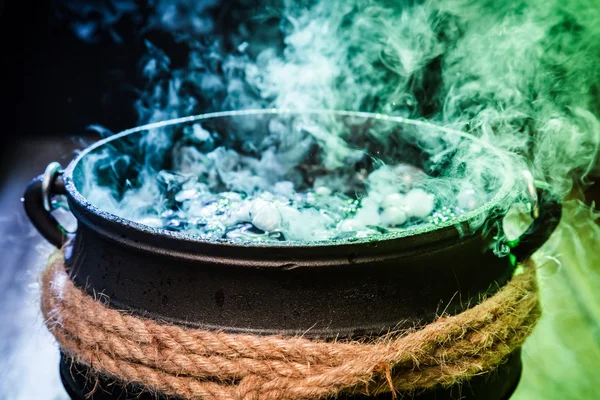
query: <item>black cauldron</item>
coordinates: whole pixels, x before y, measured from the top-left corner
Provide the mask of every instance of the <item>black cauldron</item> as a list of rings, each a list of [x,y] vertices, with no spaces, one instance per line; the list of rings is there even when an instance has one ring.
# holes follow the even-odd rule
[[[44,174],[31,182],[24,195],[24,207],[31,221],[45,238],[57,247],[65,247],[66,262],[76,285],[91,294],[102,292],[110,298],[110,306],[144,317],[197,328],[249,333],[258,335],[279,334],[331,339],[373,337],[393,330],[418,326],[431,322],[442,312],[455,314],[476,303],[482,295],[495,291],[507,282],[513,272],[514,260],[526,259],[545,242],[560,220],[562,206],[543,189],[538,189],[533,223],[520,239],[512,242],[511,257],[497,257],[491,249],[496,231],[489,229],[505,216],[507,198],[516,183],[501,180],[503,171],[493,171],[502,183],[489,201],[473,211],[447,223],[394,235],[384,235],[378,240],[355,240],[309,243],[243,244],[203,241],[183,233],[151,228],[110,214],[91,204],[80,192],[90,172],[83,166],[85,158],[107,149],[115,154],[131,151],[133,145],[152,130],[202,122],[215,131],[260,129],[273,118],[302,116],[328,119],[352,126],[354,132],[364,132],[379,124],[401,131],[400,138],[413,138],[436,133],[444,143],[475,140],[468,135],[421,122],[364,113],[323,111],[296,112],[268,110],[206,114],[132,129],[100,141],[83,151],[63,172],[53,163]],[[453,388],[419,394],[418,399],[504,399],[510,396],[520,377],[521,362],[518,350],[497,372],[475,378],[460,390]],[[90,388],[85,381],[85,367],[75,365],[70,373],[71,360],[64,360],[61,369],[64,384],[73,398],[82,400]],[[67,233],[51,215],[53,195],[64,195],[78,223],[76,233]],[[409,139],[395,143],[406,147],[408,162],[427,166],[427,154]],[[97,390],[94,399],[127,398],[119,388],[106,384],[107,390]],[[127,179],[133,169],[124,167],[113,179]],[[482,147],[503,162],[501,153],[479,142]],[[139,399],[139,391],[130,388],[126,392]]]

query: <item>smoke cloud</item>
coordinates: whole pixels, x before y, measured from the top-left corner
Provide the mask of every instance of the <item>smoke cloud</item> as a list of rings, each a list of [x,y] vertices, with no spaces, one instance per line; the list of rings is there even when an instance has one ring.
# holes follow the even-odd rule
[[[128,191],[94,182],[85,191],[92,202],[119,215],[159,227],[156,215],[190,210],[191,204],[164,199],[166,185],[196,198],[202,198],[198,210],[217,199],[197,195],[228,191],[251,197],[267,191],[294,206],[293,195],[332,192],[331,201],[359,201],[352,213],[334,216],[335,226],[354,215],[363,215],[379,228],[383,220],[400,221],[404,218],[395,211],[387,212],[377,193],[390,186],[395,194],[415,196],[409,189],[419,189],[434,197],[434,204],[417,225],[433,222],[433,214],[446,204],[454,216],[485,203],[498,190],[488,172],[491,168],[514,185],[510,202],[524,201],[520,170],[529,168],[537,181],[548,183],[557,197],[566,199],[576,186],[583,187],[596,168],[600,142],[598,65],[600,53],[599,7],[590,1],[514,1],[509,3],[458,1],[271,1],[258,4],[209,1],[154,2],[147,20],[147,28],[164,30],[189,49],[186,59],[174,66],[168,50],[147,42],[148,52],[141,69],[147,83],[138,103],[141,124],[214,111],[275,108],[297,110],[332,109],[363,111],[427,121],[464,132],[491,145],[511,160],[508,167],[486,152],[474,155],[468,142],[451,143],[428,130],[402,134],[402,141],[418,147],[428,158],[417,163],[424,172],[414,170],[405,175],[421,181],[411,188],[391,185],[407,155],[400,149],[393,129],[380,124],[364,138],[339,123],[298,118],[293,121],[274,120],[266,127],[248,117],[225,133],[200,123],[179,127],[151,128],[134,149],[146,157],[135,161],[138,175],[135,182],[128,181]],[[126,151],[90,157],[92,171],[132,162]],[[297,165],[308,164],[311,158],[331,173],[308,184],[297,176]],[[358,183],[348,181],[363,165],[368,172]],[[131,6],[117,6],[117,15],[136,12]],[[397,150],[379,156],[378,150],[391,147]],[[456,175],[466,164],[468,174]],[[337,194],[350,197],[333,200]]]

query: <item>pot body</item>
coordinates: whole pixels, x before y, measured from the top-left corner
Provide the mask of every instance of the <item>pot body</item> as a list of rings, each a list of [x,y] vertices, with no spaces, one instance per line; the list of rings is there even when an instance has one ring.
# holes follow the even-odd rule
[[[199,246],[192,243],[168,241],[160,237],[146,237],[124,226],[101,226],[102,221],[93,221],[74,205],[72,209],[79,221],[79,227],[72,242],[66,246],[66,262],[75,284],[90,294],[102,293],[108,297],[110,306],[142,316],[197,328],[260,334],[303,335],[307,337],[337,338],[379,335],[395,329],[411,328],[429,322],[443,313],[455,314],[476,303],[482,295],[495,291],[507,281],[512,270],[508,258],[498,258],[488,249],[489,243],[485,236],[478,234],[457,240],[451,236],[432,242],[416,240],[406,249],[376,242],[333,247],[245,248],[214,246]]]
[[[115,139],[111,138],[85,151],[63,172],[55,165],[50,165],[45,174],[32,181],[24,196],[25,209],[32,222],[47,239],[65,251],[66,263],[74,284],[92,295],[103,293],[108,300],[108,306],[143,317],[195,328],[261,335],[299,335],[327,340],[374,338],[399,329],[413,328],[429,323],[442,314],[456,314],[478,303],[482,297],[497,291],[511,276],[516,261],[526,258],[544,243],[560,220],[561,206],[543,190],[538,190],[533,224],[518,240],[510,243],[512,257],[498,257],[491,251],[497,232],[486,228],[497,227],[503,215],[488,208],[486,221],[476,230],[470,229],[468,220],[407,236],[374,241],[358,240],[341,243],[240,245],[229,243],[199,241],[178,233],[154,230],[107,213],[95,207],[77,189],[86,177],[80,162],[83,157]],[[520,371],[520,360],[517,353],[502,369],[506,374],[496,373],[484,379],[481,391],[472,398],[501,399],[516,385]],[[51,215],[50,198],[54,194],[65,195],[78,224],[75,234],[65,235]],[[452,388],[424,398],[453,398],[458,389]],[[78,380],[71,386],[76,396],[86,391]],[[128,140],[128,134],[119,134],[115,140]]]
[[[207,246],[161,237],[147,237],[125,224],[107,224],[74,203],[71,208],[79,222],[77,232],[65,248],[67,265],[75,284],[92,295],[101,291],[109,300],[109,306],[141,316],[191,327],[263,335],[272,334],[295,335],[328,339],[376,337],[396,329],[410,328],[431,322],[441,314],[455,314],[477,303],[481,297],[500,288],[511,276],[512,266],[508,258],[499,258],[489,251],[490,238],[481,232],[459,238],[451,231],[433,232],[404,243],[362,243],[335,247],[229,248]],[[507,362],[491,373],[476,377],[467,384],[427,391],[414,396],[415,400],[464,399],[507,400],[518,384],[521,371],[520,351],[516,351]],[[74,400],[92,399],[103,400],[144,398],[137,387],[123,387],[106,380],[99,380],[103,390],[96,389],[91,396],[94,382],[86,380],[90,375],[86,368],[65,359],[60,366],[63,383]],[[366,400],[366,396],[346,395],[339,398],[345,400]],[[370,398],[384,400],[393,398],[388,394]]]

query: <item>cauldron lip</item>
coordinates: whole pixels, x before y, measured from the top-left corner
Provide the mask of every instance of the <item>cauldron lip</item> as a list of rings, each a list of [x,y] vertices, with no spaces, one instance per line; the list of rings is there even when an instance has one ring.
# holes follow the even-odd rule
[[[489,201],[479,207],[451,220],[434,225],[430,224],[401,231],[377,235],[377,237],[312,241],[252,242],[243,242],[224,240],[206,240],[185,232],[175,232],[149,226],[123,218],[103,210],[90,202],[77,188],[73,179],[73,173],[76,167],[86,155],[111,142],[141,131],[197,121],[227,117],[277,114],[298,115],[330,115],[371,119],[383,119],[394,122],[415,126],[429,127],[476,142],[499,158],[503,165],[508,165],[507,156],[500,150],[482,140],[461,131],[437,125],[432,122],[368,112],[324,109],[306,109],[298,110],[273,108],[263,109],[235,110],[200,114],[151,123],[128,129],[94,143],[80,152],[69,164],[63,174],[66,189],[71,201],[84,210],[104,222],[117,224],[141,233],[205,245],[213,245],[236,248],[266,248],[275,249],[317,247],[335,247],[374,243],[386,243],[429,233],[453,230],[458,235],[460,231],[468,230],[469,222],[492,210],[508,198],[513,185],[508,179],[504,179],[503,185]]]

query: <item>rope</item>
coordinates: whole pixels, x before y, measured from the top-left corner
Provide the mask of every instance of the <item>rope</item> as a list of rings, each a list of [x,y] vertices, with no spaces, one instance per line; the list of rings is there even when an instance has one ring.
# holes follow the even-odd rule
[[[530,334],[539,316],[534,267],[528,267],[494,295],[458,315],[442,317],[420,329],[367,342],[347,341],[327,342],[296,337],[247,335],[191,329],[144,319],[107,307],[105,301],[93,298],[75,286],[65,270],[64,259],[61,254],[52,258],[43,274],[42,309],[48,327],[65,353],[97,374],[140,385],[148,390],[185,399],[222,400],[287,400],[322,399],[344,392],[375,394],[383,392],[409,392],[460,383],[476,375],[495,370]]]

